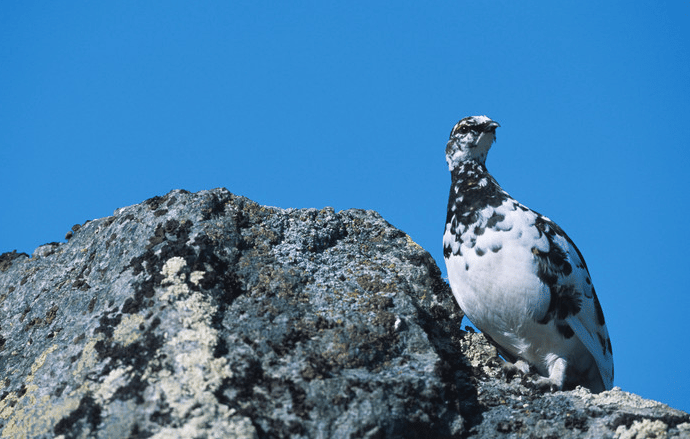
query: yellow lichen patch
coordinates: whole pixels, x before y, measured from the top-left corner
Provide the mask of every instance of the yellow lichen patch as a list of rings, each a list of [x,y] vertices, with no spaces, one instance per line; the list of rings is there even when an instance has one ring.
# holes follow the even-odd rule
[[[33,383],[35,374],[37,370],[41,368],[44,364],[48,355],[57,349],[57,345],[52,345],[37,358],[32,365],[30,374],[26,377],[25,381],[26,387],[26,391],[22,399],[26,398],[30,404],[35,404],[36,400],[34,393],[39,388],[34,384],[28,384]]]
[[[407,245],[412,246],[416,249],[419,250],[423,250],[423,248],[417,243],[408,235],[406,234]]]
[[[51,403],[50,396],[45,394],[38,401],[35,396],[38,386],[27,387],[27,391],[23,398],[28,398],[22,408],[15,412],[3,431],[3,437],[32,437],[51,433],[57,422],[68,416],[77,409],[83,396],[92,391],[102,398],[112,395],[117,388],[114,384],[128,370],[121,371],[115,370],[108,375],[103,383],[98,384],[87,380],[79,387],[73,390],[61,401]],[[98,362],[95,344],[104,337],[101,333],[87,341],[83,349],[80,359],[75,363],[73,375],[78,378],[89,373]],[[39,357],[32,367],[32,375],[44,363],[48,354],[54,349],[50,350]],[[19,402],[16,407],[23,406]]]
[[[54,425],[62,419],[67,416],[79,406],[80,401],[79,397],[63,399],[59,405],[48,404],[43,397],[39,403],[23,408],[17,409],[7,424],[2,433],[2,437],[15,438],[13,439],[28,438],[47,435],[52,432]]]
[[[25,381],[26,385],[24,394],[19,398],[15,392],[10,392],[0,403],[0,417],[8,420],[1,437],[26,438],[45,434],[50,432],[57,421],[67,415],[79,405],[79,398],[68,398],[56,407],[47,403],[49,399],[45,395],[40,398],[36,397],[40,387],[33,383],[37,371],[43,367],[48,356],[57,349],[58,345],[52,345],[37,358],[31,366],[31,370]]]
[[[180,328],[165,337],[164,345],[160,347],[161,357],[150,364],[141,377],[147,384],[147,400],[165,400],[176,419],[184,420],[184,424],[165,427],[155,436],[159,438],[216,437],[257,438],[257,433],[250,420],[218,402],[215,393],[232,374],[226,358],[214,356],[220,333],[212,325],[212,316],[219,312],[211,297],[195,290],[205,274],[198,270],[188,275],[184,258],[175,257],[167,261],[162,270],[161,296],[172,305],[168,318],[179,321],[173,327]],[[133,366],[115,368],[98,381],[83,379],[96,369],[99,363],[96,344],[106,336],[100,333],[85,342],[80,358],[73,364],[72,372],[75,381],[83,383],[77,388],[67,389],[58,401],[47,395],[39,382],[41,368],[50,363],[50,356],[58,347],[53,346],[41,354],[32,365],[21,396],[16,392],[10,392],[0,403],[0,417],[6,420],[2,437],[23,438],[51,435],[56,425],[79,408],[83,398],[90,394],[102,410],[102,416],[109,416],[109,401],[115,396],[117,391],[132,382]],[[112,342],[125,346],[135,343],[141,336],[140,326],[145,322],[141,315],[125,315],[113,331]],[[134,410],[136,406],[133,401],[122,401]],[[106,437],[117,435],[119,431],[108,431]],[[121,423],[125,431],[131,427]]]
[[[97,356],[97,351],[94,349],[97,342],[103,339],[104,335],[100,333],[87,341],[82,351],[82,355],[76,363],[73,372],[73,376],[80,376],[91,371],[98,361]]]
[[[12,414],[14,410],[14,406],[15,406],[18,399],[16,392],[9,392],[7,396],[0,402],[0,418],[4,419],[8,419]]]
[[[34,363],[31,367],[31,371],[29,375],[26,379],[26,382],[32,382],[34,378],[34,374],[35,374],[37,370],[43,366],[48,355],[57,349],[59,347],[56,345],[52,345],[37,358]]]

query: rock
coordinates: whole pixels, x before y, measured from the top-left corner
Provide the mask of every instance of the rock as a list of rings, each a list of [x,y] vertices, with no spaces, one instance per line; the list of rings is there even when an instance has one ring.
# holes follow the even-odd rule
[[[551,438],[555,439],[570,438],[657,438],[690,437],[690,414],[673,409],[664,404],[623,391],[618,387],[594,395],[581,386],[572,391],[562,391],[544,394],[537,390],[535,377],[517,376],[506,380],[501,366],[495,367],[495,350],[482,335],[468,333],[462,338],[463,353],[469,358],[477,359],[474,363],[478,397],[477,402],[482,409],[482,421],[471,429],[480,438]]]
[[[0,255],[0,427],[3,437],[51,438],[56,437],[252,438],[267,437],[341,438],[432,437],[642,437],[646,434],[673,437],[690,433],[690,415],[616,389],[596,395],[582,389],[543,395],[533,388],[531,377],[505,377],[496,353],[481,335],[460,330],[462,315],[430,254],[371,210],[281,209],[263,206],[220,189],[195,193],[176,191],[115,211],[114,215],[74,226],[68,243],[41,245],[31,256],[14,252]]]

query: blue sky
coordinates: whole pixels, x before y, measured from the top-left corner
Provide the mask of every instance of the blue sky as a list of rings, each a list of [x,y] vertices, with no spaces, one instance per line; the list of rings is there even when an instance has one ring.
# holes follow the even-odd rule
[[[0,195],[0,252],[16,250],[30,253],[43,242],[62,241],[72,225],[112,214],[115,209],[179,188],[195,191],[222,186],[263,204],[284,207],[373,208],[431,252],[445,274],[441,244],[450,179],[443,153],[450,129],[462,117],[484,113],[502,124],[486,165],[510,195],[561,224],[584,254],[605,312],[614,350],[616,386],[690,411],[688,254],[690,99],[690,3],[680,1],[536,2],[458,1],[421,2],[249,1],[223,2],[3,2],[0,6],[0,167],[4,189]]]

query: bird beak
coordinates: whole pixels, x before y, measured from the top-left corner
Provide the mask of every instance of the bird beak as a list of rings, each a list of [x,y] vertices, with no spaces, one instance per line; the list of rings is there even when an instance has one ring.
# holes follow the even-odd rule
[[[484,132],[485,131],[495,130],[498,127],[500,127],[500,124],[494,121],[490,121],[484,128]]]

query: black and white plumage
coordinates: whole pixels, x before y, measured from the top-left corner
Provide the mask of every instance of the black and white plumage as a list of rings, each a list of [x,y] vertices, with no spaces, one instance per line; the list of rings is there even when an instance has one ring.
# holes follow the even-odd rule
[[[469,319],[496,345],[503,356],[525,372],[532,366],[542,377],[539,384],[555,389],[572,388],[581,384],[594,392],[611,389],[613,381],[612,349],[603,313],[582,255],[569,237],[550,219],[526,207],[509,196],[488,172],[485,165],[487,154],[495,139],[495,131],[499,124],[484,116],[462,118],[453,128],[445,151],[452,179],[443,244],[449,281],[456,300]]]

